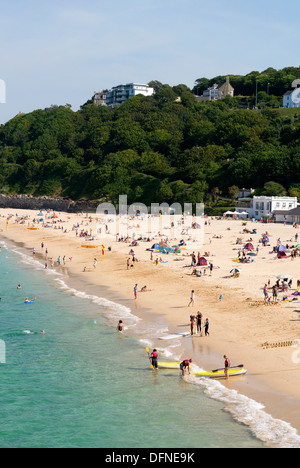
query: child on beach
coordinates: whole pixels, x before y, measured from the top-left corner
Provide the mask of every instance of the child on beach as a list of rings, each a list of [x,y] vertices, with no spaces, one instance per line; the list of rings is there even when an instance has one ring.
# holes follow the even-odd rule
[[[192,337],[194,333],[194,328],[195,318],[197,318],[193,315],[190,316],[190,323],[191,333]]]
[[[210,319],[206,318],[205,325],[205,336],[209,336],[209,320]]]

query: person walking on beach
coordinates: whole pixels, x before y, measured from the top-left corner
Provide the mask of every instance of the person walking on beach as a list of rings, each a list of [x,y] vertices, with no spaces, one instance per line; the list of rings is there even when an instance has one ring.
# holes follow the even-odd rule
[[[225,362],[224,367],[225,365],[225,379],[228,380],[229,378],[229,372],[230,364],[230,360],[225,354],[224,356]]]
[[[138,285],[137,283],[134,287],[134,299],[137,300],[138,286]]]
[[[194,290],[192,290],[191,293],[190,300],[190,304],[189,302],[188,307],[192,306],[190,305],[194,306],[195,296]]]
[[[206,318],[205,323],[205,336],[209,336],[209,320],[210,319]]]
[[[182,372],[182,376],[184,376],[186,371],[187,368],[189,373],[190,373],[190,364],[192,363],[192,359],[187,360],[187,359],[183,361],[182,361],[180,365],[180,369]]]

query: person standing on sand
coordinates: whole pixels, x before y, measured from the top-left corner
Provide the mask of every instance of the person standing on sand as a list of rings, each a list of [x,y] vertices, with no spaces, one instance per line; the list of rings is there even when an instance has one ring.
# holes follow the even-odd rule
[[[196,317],[197,323],[197,332],[198,334],[198,331],[201,336],[202,328],[202,315],[199,310]]]
[[[266,303],[268,300],[268,295],[269,297],[268,292],[268,288],[266,283],[263,290],[264,294],[264,302]]]
[[[225,365],[225,379],[228,380],[229,378],[229,372],[230,364],[230,360],[225,354],[224,356],[225,362],[224,367]]]
[[[278,298],[278,292],[277,287],[275,284],[272,289],[273,293],[272,292],[273,296],[273,302],[277,302]]]
[[[195,297],[194,290],[192,290],[191,293],[190,300],[190,304],[189,302],[188,307],[192,306],[190,305],[194,306]]]

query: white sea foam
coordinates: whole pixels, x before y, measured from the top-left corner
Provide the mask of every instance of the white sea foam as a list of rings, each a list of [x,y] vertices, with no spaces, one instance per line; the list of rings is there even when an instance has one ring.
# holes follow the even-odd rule
[[[68,286],[65,281],[59,278],[54,279],[60,284],[60,288],[71,294],[84,300],[88,300],[101,307],[105,309],[109,309],[109,316],[112,318],[118,318],[122,317],[122,319],[127,321],[127,325],[134,326],[140,319],[132,313],[131,309],[125,306],[112,301],[105,298],[94,295],[91,295],[84,292]]]
[[[257,438],[272,447],[283,448],[300,448],[300,437],[295,429],[287,422],[274,418],[265,412],[263,405],[246,396],[239,393],[235,390],[226,388],[222,383],[216,380],[187,375],[185,378],[187,382],[200,386],[210,398],[220,401],[225,405],[224,409],[231,414],[234,419],[241,423],[247,425]],[[201,372],[203,369],[196,368],[195,372]]]
[[[21,257],[21,263],[23,263],[32,267],[39,271],[43,270],[46,274],[58,276],[63,276],[63,274],[59,272],[55,269],[47,268],[45,268],[45,263],[50,263],[46,259],[44,264],[41,261],[27,254],[16,248],[12,248],[11,251],[17,254]]]

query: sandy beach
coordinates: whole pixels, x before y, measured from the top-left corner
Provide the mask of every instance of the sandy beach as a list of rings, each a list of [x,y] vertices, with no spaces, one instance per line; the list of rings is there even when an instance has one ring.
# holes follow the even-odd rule
[[[299,243],[294,237],[300,231],[289,225],[253,223],[249,221],[244,227],[241,220],[210,220],[205,227],[204,243],[199,254],[208,253],[206,266],[197,267],[202,273],[202,277],[192,276],[191,254],[198,256],[198,246],[188,241],[180,253],[166,255],[154,252],[148,250],[159,238],[153,239],[149,242],[139,241],[137,245],[130,247],[130,243],[118,242],[115,235],[107,236],[103,240],[97,229],[99,220],[96,215],[59,213],[53,218],[53,212],[38,216],[37,212],[7,209],[0,209],[0,230],[1,237],[14,242],[33,252],[51,269],[51,257],[54,261],[54,266],[69,274],[82,290],[87,286],[96,290],[99,285],[107,287],[119,302],[124,303],[143,319],[147,319],[147,315],[163,315],[169,326],[169,332],[185,332],[189,330],[190,315],[200,311],[210,321],[210,337],[196,335],[182,339],[182,358],[192,358],[196,364],[207,370],[222,367],[224,353],[230,357],[232,365],[244,364],[248,371],[248,375],[223,383],[229,388],[234,389],[263,404],[270,415],[290,423],[300,434],[300,341],[300,319],[295,311],[300,309],[300,296],[296,296],[299,273],[300,257],[290,258],[290,248],[286,252],[287,258],[279,259],[272,251],[279,241],[285,246],[295,246]],[[272,288],[280,274],[289,275],[293,278],[292,287],[285,293],[278,291],[278,301],[273,303]],[[247,263],[237,263],[238,254],[247,242],[252,242],[254,250]],[[196,291],[194,307],[188,307],[192,290]],[[265,302],[263,289],[267,283],[270,302]],[[229,273],[235,268],[242,269],[238,277],[234,277]],[[139,288],[137,300],[134,299],[133,288],[136,283]],[[264,247],[260,241],[266,232],[269,240]],[[139,261],[132,262],[131,248]],[[170,240],[170,245],[177,245],[179,238]],[[96,245],[98,248],[83,248],[82,245]],[[80,238],[81,231],[85,231],[89,236]],[[147,292],[139,292],[143,286],[147,286]],[[211,273],[209,267],[209,261],[214,265]],[[102,244],[106,247],[102,257]],[[164,263],[154,261],[161,258]],[[61,266],[57,263],[61,256]]]

